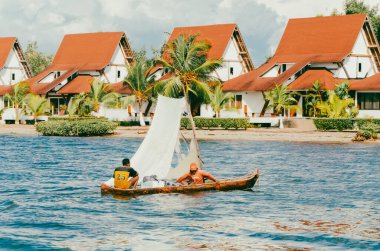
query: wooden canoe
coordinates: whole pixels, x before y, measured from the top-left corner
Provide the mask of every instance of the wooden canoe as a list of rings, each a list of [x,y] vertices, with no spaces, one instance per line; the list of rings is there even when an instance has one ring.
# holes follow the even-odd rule
[[[216,191],[239,190],[243,190],[250,189],[254,186],[256,182],[259,177],[259,170],[257,170],[248,174],[247,175],[231,179],[224,179],[220,180],[216,183],[212,182],[207,182],[203,184],[196,185],[180,186],[175,186],[155,188],[147,188],[125,189],[119,189],[112,187],[105,184],[101,184],[101,194],[110,194],[124,196],[132,196],[153,194],[162,193],[192,193],[204,191]]]

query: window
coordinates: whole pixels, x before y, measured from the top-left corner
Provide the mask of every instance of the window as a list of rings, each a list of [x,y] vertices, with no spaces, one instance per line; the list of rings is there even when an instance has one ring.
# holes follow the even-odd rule
[[[60,77],[61,73],[60,75],[60,71],[57,72],[57,77]]]
[[[362,63],[359,63],[358,66],[358,72],[362,72]]]
[[[242,108],[242,95],[236,95],[235,98],[235,108],[240,109]]]
[[[285,72],[287,67],[286,64],[282,64],[282,72]]]
[[[362,110],[380,110],[380,93],[359,93],[357,94],[359,109]]]
[[[234,75],[234,68],[232,67],[230,67],[230,75]]]
[[[118,70],[117,73],[117,78],[120,78],[121,74],[120,70]]]
[[[15,73],[12,73],[12,77],[11,75],[12,80],[15,80]]]

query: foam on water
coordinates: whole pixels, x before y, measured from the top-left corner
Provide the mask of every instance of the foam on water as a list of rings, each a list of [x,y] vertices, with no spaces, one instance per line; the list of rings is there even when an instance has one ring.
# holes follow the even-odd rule
[[[380,250],[380,188],[379,181],[380,175],[379,146],[362,144],[344,145],[306,144],[267,142],[210,141],[201,143],[202,155],[208,169],[218,178],[242,175],[257,167],[261,169],[260,181],[253,192],[240,191],[199,193],[194,195],[168,194],[144,196],[128,199],[123,199],[100,195],[99,184],[112,175],[113,168],[119,165],[122,158],[131,156],[141,141],[134,140],[107,138],[69,138],[0,136],[0,184],[0,249],[15,249],[112,250],[116,249],[151,250],[192,250],[197,249],[234,250],[309,249],[322,250]]]

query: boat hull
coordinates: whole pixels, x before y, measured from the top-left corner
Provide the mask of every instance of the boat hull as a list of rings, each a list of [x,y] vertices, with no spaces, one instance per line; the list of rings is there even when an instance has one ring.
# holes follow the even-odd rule
[[[183,186],[177,186],[154,188],[147,188],[125,189],[119,189],[111,187],[105,184],[106,183],[101,184],[101,194],[110,194],[124,196],[133,196],[153,194],[164,193],[192,193],[204,191],[218,191],[239,190],[243,190],[250,189],[254,186],[256,182],[259,177],[259,169],[244,176],[239,177],[231,179],[223,179],[218,181],[217,183],[213,182],[207,182],[203,184]]]

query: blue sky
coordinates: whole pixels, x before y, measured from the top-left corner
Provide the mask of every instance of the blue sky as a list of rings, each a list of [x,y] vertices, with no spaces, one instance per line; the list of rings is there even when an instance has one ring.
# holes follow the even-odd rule
[[[335,8],[342,10],[344,0],[201,0],[195,0],[189,1],[179,0],[60,0],[0,0],[0,36],[17,36],[25,49],[28,41],[34,40],[38,42],[39,49],[47,53],[55,53],[64,34],[73,33],[104,31],[125,31],[134,49],[145,48],[159,48],[168,36],[165,32],[170,32],[176,26],[185,26],[224,23],[237,23],[239,26],[256,67],[265,61],[265,58],[273,53],[289,18],[314,16],[318,14],[328,15]],[[378,0],[367,0],[366,2],[372,5],[378,4]]]

